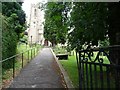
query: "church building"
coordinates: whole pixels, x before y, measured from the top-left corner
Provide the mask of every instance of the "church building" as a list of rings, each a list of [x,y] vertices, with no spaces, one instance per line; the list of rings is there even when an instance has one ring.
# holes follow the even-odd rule
[[[31,8],[30,12],[29,21],[28,20],[29,25],[27,26],[29,26],[28,31],[28,43],[31,44],[35,44],[35,43],[39,44],[44,45],[44,36],[43,35],[44,31],[44,27],[42,23],[43,23],[43,14],[41,10],[40,9],[40,4],[38,3],[36,4],[31,4]]]

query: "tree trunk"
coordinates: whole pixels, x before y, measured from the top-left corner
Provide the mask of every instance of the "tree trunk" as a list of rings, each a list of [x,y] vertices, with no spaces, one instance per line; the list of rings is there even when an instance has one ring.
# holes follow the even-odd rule
[[[110,46],[116,45],[120,45],[120,3],[116,2],[117,3],[108,3],[109,5],[108,9],[109,7],[109,14],[108,18],[109,28],[108,35],[109,33]],[[110,62],[116,64],[120,65],[120,48],[119,50],[120,47],[116,47],[118,46],[114,47],[113,47],[109,49],[109,54],[112,62]]]
[[[120,45],[120,1],[119,3],[117,2],[115,3],[109,3],[109,14],[108,19],[109,27],[108,31],[109,29],[109,37],[111,47],[113,44],[114,45]],[[111,64],[120,65],[120,47],[116,46],[114,47],[112,47],[109,49],[109,55],[111,60]],[[111,73],[114,78],[116,78],[117,82],[116,80],[117,83],[116,84],[117,87],[115,88],[120,88],[119,86],[120,82],[120,71],[119,67],[115,67],[111,68]]]

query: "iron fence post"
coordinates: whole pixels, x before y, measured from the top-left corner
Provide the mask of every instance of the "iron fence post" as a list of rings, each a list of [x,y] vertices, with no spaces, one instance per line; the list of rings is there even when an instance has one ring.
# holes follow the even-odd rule
[[[29,49],[28,51],[28,64],[29,62]]]
[[[31,60],[32,58],[32,48],[31,50]]]
[[[36,54],[38,50],[38,45],[36,48]]]
[[[36,54],[36,47],[35,49],[35,56]]]
[[[79,88],[82,88],[82,74],[81,61],[81,51],[77,51],[79,52],[79,60],[78,58],[79,62],[79,76],[80,74],[79,81]]]
[[[23,52],[22,54],[22,69],[23,67]]]
[[[15,58],[13,58],[13,79],[15,76]]]
[[[76,49],[76,55],[77,65],[78,71],[78,75],[79,85],[80,83],[80,71],[78,58],[77,51]],[[79,87],[80,89],[80,84]]]
[[[37,45],[36,52],[37,54],[38,52],[38,47]]]
[[[34,58],[35,56],[35,47],[34,49]]]

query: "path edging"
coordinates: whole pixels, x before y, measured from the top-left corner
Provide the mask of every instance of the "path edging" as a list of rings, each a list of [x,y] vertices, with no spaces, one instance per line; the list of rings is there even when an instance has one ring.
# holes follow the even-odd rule
[[[58,59],[52,49],[51,47],[50,49],[51,51],[54,57],[54,58],[58,65],[62,74],[63,74],[63,77],[67,86],[68,89],[73,88],[74,88],[74,87],[68,75],[63,67],[58,60]]]

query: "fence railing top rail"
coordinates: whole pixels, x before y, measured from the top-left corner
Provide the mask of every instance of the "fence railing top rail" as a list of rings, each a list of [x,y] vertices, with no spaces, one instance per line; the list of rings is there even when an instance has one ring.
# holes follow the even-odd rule
[[[33,48],[31,48],[25,51],[22,51],[22,52],[12,56],[2,60],[1,62],[0,60],[0,63],[2,63],[8,60],[16,57],[22,54],[23,53],[24,53],[35,48],[37,47],[35,47]]]
[[[92,51],[90,50],[96,51],[103,50],[112,49],[116,48],[117,50],[119,48],[120,50],[120,45],[111,45],[113,46],[101,47],[94,47],[92,48],[79,50],[79,52]]]

